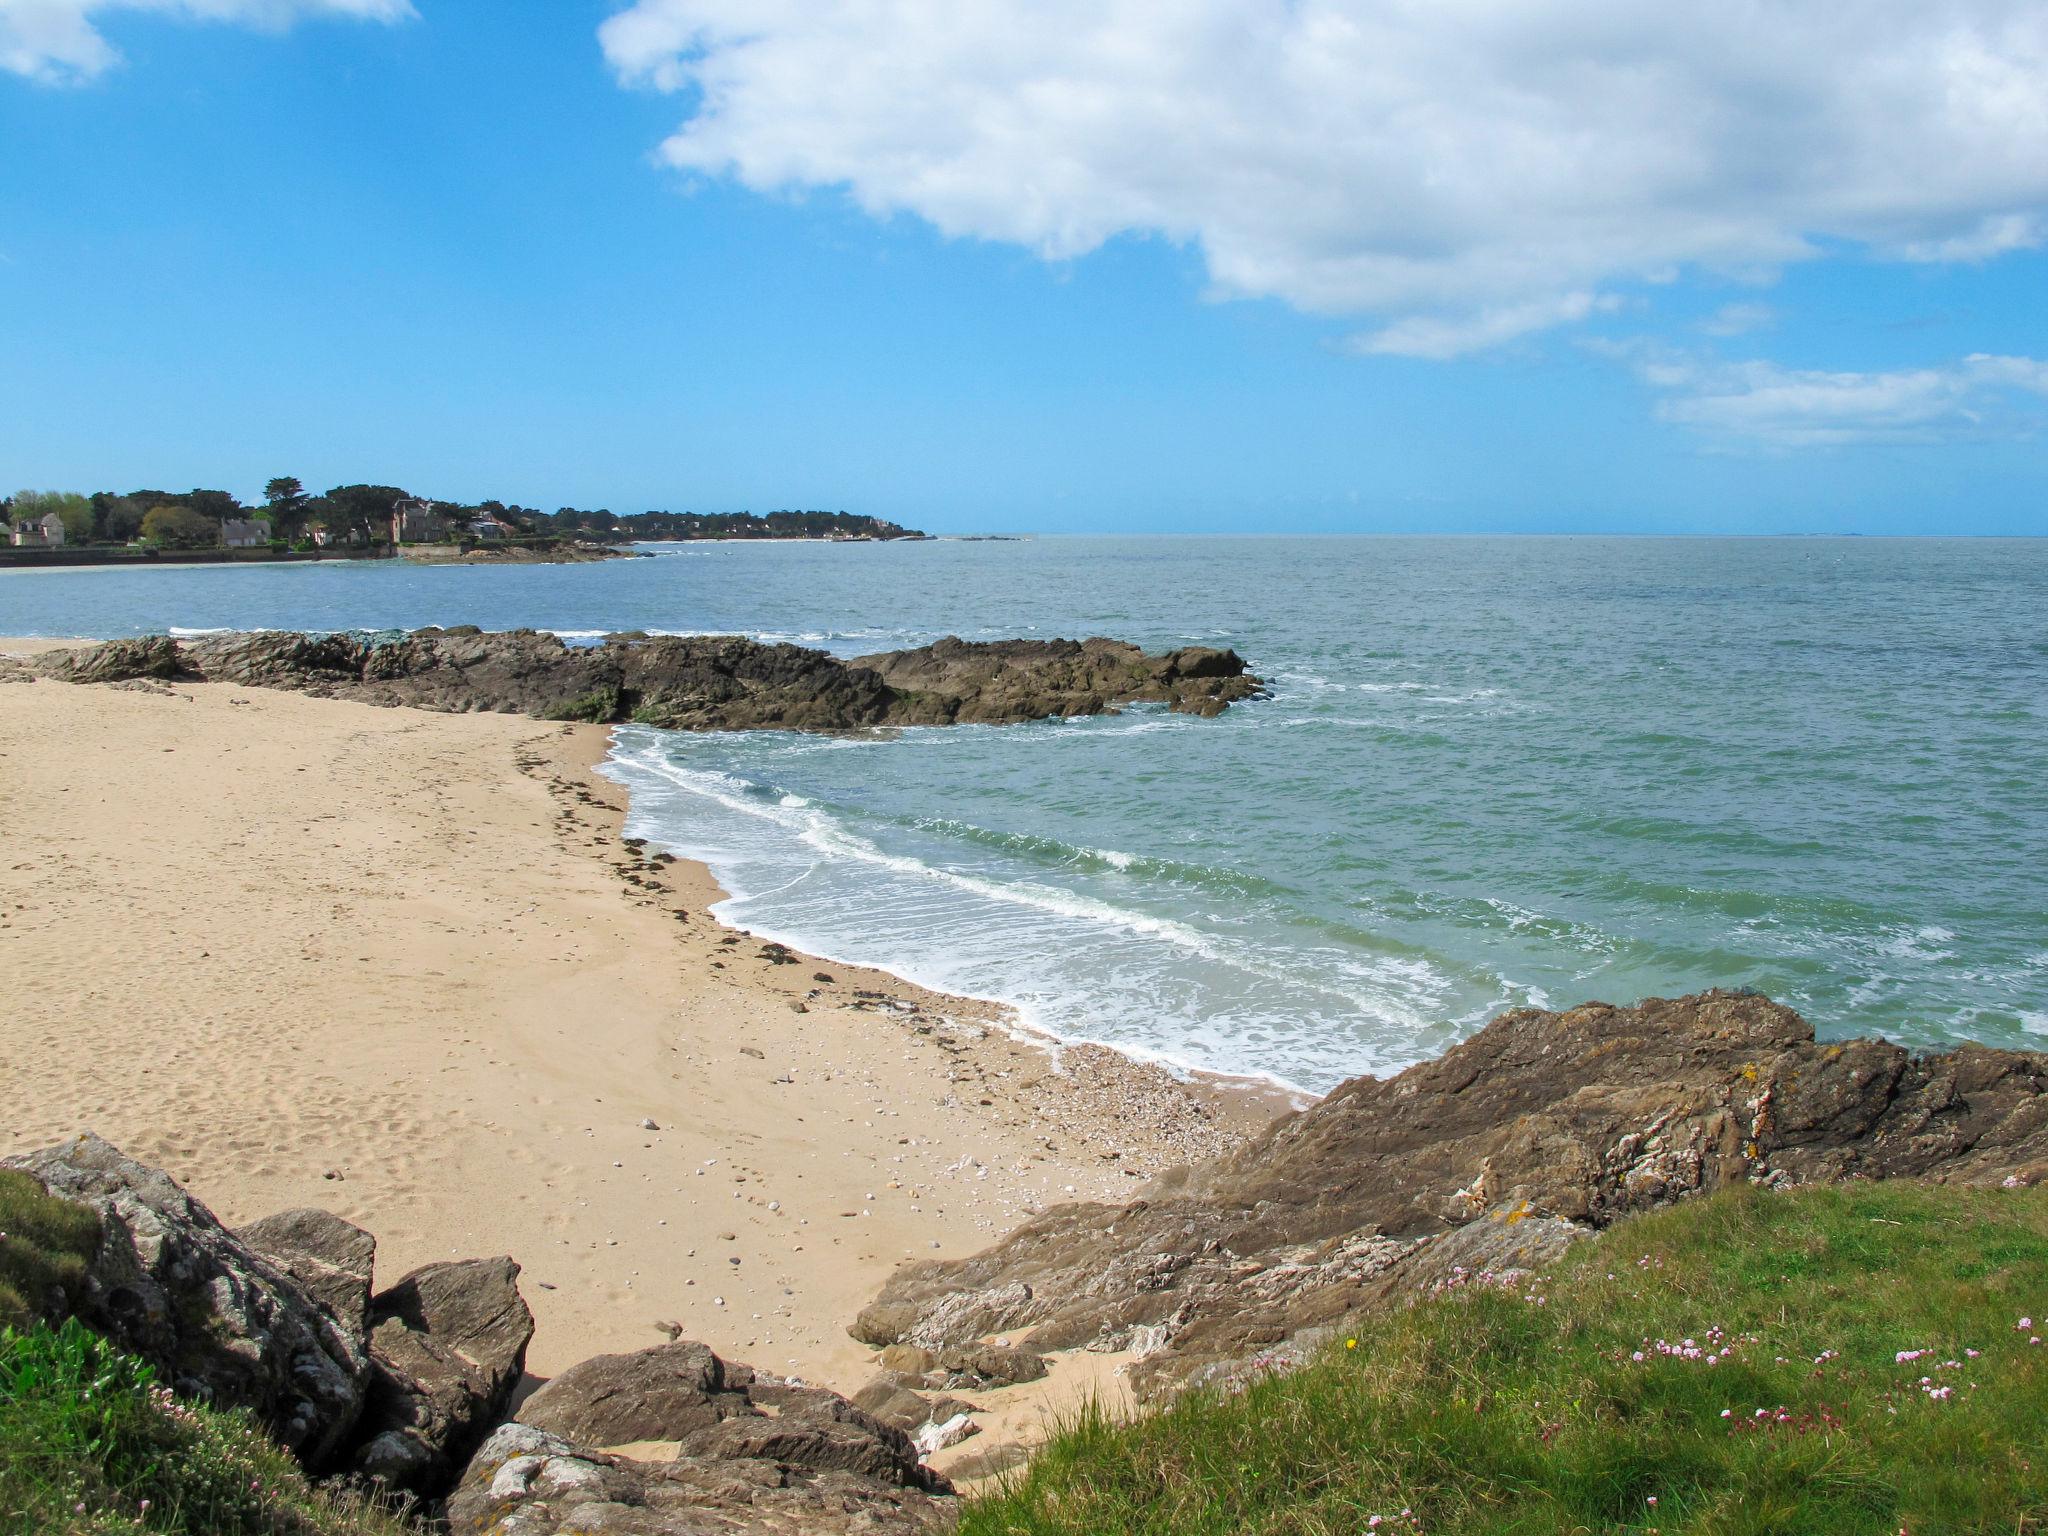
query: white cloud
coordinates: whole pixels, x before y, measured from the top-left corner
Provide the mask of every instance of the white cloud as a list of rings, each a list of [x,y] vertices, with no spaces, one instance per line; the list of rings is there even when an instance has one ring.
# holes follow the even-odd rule
[[[1629,0],[638,0],[605,22],[601,41],[621,80],[692,95],[691,114],[661,151],[672,167],[770,192],[840,186],[871,214],[916,214],[948,234],[1015,242],[1053,259],[1075,257],[1127,232],[1198,245],[1221,295],[1276,297],[1310,313],[1376,317],[1383,327],[1360,346],[1443,355],[1590,314],[1592,294],[1697,268],[1755,276],[1844,240],[1907,260],[1975,260],[2048,237],[2048,7],[2035,0],[1735,0],[1680,6]]]
[[[46,83],[78,83],[94,78],[120,61],[118,53],[97,26],[97,18],[116,11],[153,12],[191,20],[232,22],[279,30],[303,16],[331,16],[392,22],[415,15],[410,0],[0,0],[0,69]]]
[[[1906,443],[2035,435],[2048,421],[2048,362],[2026,357],[1974,354],[1954,362],[1915,368],[1863,372],[1792,369],[1767,361],[1720,362],[1639,343],[1595,345],[1593,349],[1629,364],[1648,385],[1667,393],[1656,409],[1660,419],[1692,428],[1723,444],[1789,449],[1881,442]]]
[[[1721,306],[1715,313],[1699,323],[1698,328],[1702,333],[1717,337],[1732,337],[1767,328],[1776,323],[1777,313],[1772,306],[1760,303],[1732,303]]]
[[[1451,316],[1429,314],[1411,315],[1349,340],[1349,350],[1369,354],[1397,355],[1443,360],[1490,348],[1531,333],[1620,308],[1620,302],[1613,297],[1581,292],[1482,309],[1468,314]]]

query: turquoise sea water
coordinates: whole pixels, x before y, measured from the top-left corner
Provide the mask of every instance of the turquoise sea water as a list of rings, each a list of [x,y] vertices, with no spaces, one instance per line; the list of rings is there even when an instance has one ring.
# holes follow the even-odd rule
[[[432,624],[744,632],[853,654],[939,638],[1110,634],[1146,643],[1234,645],[1272,685],[1273,696],[1204,722],[1146,709],[1095,721],[904,732],[882,740],[619,731],[612,771],[633,791],[633,831],[710,862],[733,896],[722,917],[821,954],[1016,1003],[1040,1027],[1208,1068],[1259,1073],[1312,1089],[1433,1054],[1501,1008],[1750,985],[1801,1008],[1827,1033],[2037,1045],[2048,1031],[2048,541],[1425,538],[1099,539],[990,543],[680,546],[640,562],[467,571],[382,564],[0,574],[0,633],[123,634],[170,628],[393,628]]]

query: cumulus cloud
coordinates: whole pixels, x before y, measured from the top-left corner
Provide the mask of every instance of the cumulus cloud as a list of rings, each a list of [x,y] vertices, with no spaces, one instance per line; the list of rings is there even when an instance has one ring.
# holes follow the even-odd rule
[[[2048,238],[2048,9],[2037,0],[1724,0],[1702,5],[1647,5],[1638,0],[689,0],[636,0],[603,24],[602,45],[621,80],[690,96],[690,114],[661,150],[670,166],[769,192],[840,187],[871,214],[912,213],[951,235],[1015,242],[1052,259],[1077,257],[1122,234],[1154,235],[1199,247],[1218,294],[1277,298],[1310,313],[1380,320],[1357,347],[1443,357],[1593,314],[1599,294],[1691,269],[1765,274],[1843,240],[1902,260],[1980,260]]]
[[[1631,365],[1644,381],[1667,395],[1656,408],[1661,420],[1693,428],[1723,445],[1794,449],[1882,442],[1913,443],[2035,435],[2048,423],[2048,362],[2027,357],[1978,354],[1935,366],[1862,372],[1797,369],[1762,360],[1723,362],[1636,342],[1592,347]]]
[[[305,16],[323,15],[391,22],[415,15],[410,0],[0,0],[0,69],[46,83],[77,83],[92,79],[119,62],[119,55],[97,25],[99,18],[115,12],[152,12],[192,20],[233,22],[278,30]]]

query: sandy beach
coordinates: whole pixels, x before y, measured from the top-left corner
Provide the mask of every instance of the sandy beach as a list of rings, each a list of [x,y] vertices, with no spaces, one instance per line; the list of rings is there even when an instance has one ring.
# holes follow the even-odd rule
[[[382,1280],[433,1259],[511,1253],[538,1323],[529,1369],[543,1377],[589,1355],[656,1344],[669,1324],[727,1355],[851,1392],[874,1368],[845,1326],[900,1261],[972,1252],[1041,1207],[1071,1198],[1128,1199],[1151,1172],[1226,1147],[1282,1106],[1275,1097],[1172,1078],[1099,1048],[1052,1053],[1012,1038],[991,1006],[932,994],[889,976],[775,951],[706,915],[720,894],[703,867],[622,844],[623,791],[594,772],[608,745],[605,730],[496,715],[440,715],[214,685],[85,687],[19,679],[0,684],[0,800],[10,833],[0,871],[0,984],[9,1006],[0,1042],[0,1154],[22,1151],[88,1128],[170,1171],[232,1225],[301,1204],[332,1209],[376,1233]],[[1110,1359],[1077,1356],[1011,1417],[1084,1387],[1114,1393]]]

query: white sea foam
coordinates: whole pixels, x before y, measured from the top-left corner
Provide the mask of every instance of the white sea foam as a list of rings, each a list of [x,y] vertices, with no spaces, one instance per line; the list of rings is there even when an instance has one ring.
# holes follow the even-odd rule
[[[1172,1066],[1268,1077],[1295,1091],[1326,1086],[1361,1069],[1385,1070],[1408,1064],[1432,1040],[1441,1049],[1450,981],[1419,955],[1361,953],[1325,945],[1284,953],[1194,913],[1180,918],[1048,880],[992,845],[961,843],[955,867],[880,843],[808,796],[767,788],[737,773],[675,762],[676,744],[655,733],[621,730],[609,771],[632,789],[632,832],[709,863],[732,897],[715,910],[727,920],[825,958],[889,969],[928,986],[1009,1003],[1035,1032],[1059,1039],[1097,1042]],[[1081,848],[1076,851],[1126,874],[1140,861],[1122,849]],[[687,809],[677,794],[732,815],[724,822]],[[943,828],[916,834],[946,840]]]

